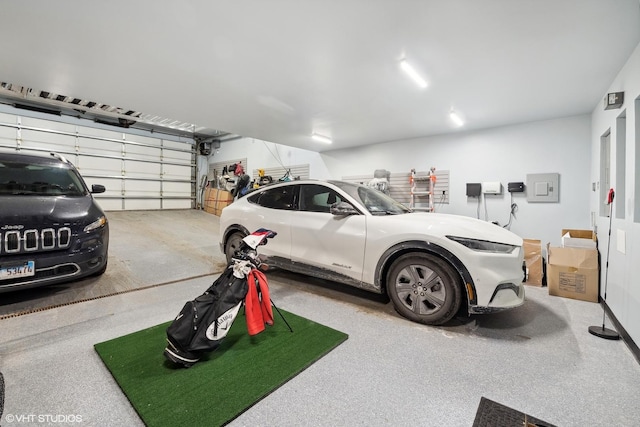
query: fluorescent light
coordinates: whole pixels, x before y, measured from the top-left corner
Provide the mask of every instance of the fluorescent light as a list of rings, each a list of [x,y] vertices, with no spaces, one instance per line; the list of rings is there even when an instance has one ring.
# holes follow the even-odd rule
[[[399,63],[402,69],[408,76],[412,78],[417,85],[422,88],[427,88],[427,83],[417,72],[406,60],[403,60]]]
[[[331,144],[332,142],[331,138],[315,133],[313,134],[312,135],[312,139],[316,140],[316,141],[324,143]]]
[[[463,126],[464,124],[464,122],[456,112],[452,111],[450,113],[450,119],[458,126]]]

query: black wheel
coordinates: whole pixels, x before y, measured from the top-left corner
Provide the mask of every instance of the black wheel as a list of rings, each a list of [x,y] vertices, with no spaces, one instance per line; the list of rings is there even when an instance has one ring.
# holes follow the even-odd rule
[[[461,289],[458,276],[449,264],[433,255],[418,253],[411,253],[402,256],[395,261],[389,271],[387,278],[387,292],[397,312],[403,316],[413,321],[430,325],[441,325],[451,320],[458,310],[461,303]]]
[[[228,265],[231,261],[232,257],[236,250],[240,247],[242,243],[242,239],[247,235],[241,232],[233,232],[228,238],[225,245],[225,252],[227,263]]]

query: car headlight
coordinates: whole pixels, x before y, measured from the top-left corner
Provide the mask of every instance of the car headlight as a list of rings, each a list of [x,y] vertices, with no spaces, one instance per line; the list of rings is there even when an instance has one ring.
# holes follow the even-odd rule
[[[473,250],[478,251],[484,252],[505,253],[510,253],[514,251],[518,246],[507,244],[487,241],[475,239],[459,237],[455,236],[445,236],[449,239],[461,244],[466,247]]]
[[[107,220],[105,216],[101,216],[100,218],[88,225],[84,228],[84,232],[90,232],[94,230],[104,226],[107,222]]]

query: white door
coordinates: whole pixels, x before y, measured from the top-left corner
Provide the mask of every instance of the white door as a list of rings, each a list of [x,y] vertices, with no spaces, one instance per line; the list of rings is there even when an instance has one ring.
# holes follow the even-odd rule
[[[366,232],[366,215],[334,216],[329,211],[329,206],[333,203],[341,201],[340,196],[334,190],[319,184],[300,184],[300,189],[298,206],[299,210],[296,215],[297,220],[291,223],[291,255],[293,261],[306,264],[312,267],[328,270],[336,274],[347,277],[356,281],[361,281],[362,277]]]

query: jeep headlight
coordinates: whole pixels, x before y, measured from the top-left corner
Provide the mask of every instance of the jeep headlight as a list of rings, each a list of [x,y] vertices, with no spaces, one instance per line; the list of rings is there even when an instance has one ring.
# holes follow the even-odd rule
[[[492,242],[488,241],[454,236],[446,236],[447,238],[456,242],[472,250],[484,252],[505,253],[510,253],[514,251],[518,246],[502,243]]]
[[[84,228],[84,232],[90,232],[99,228],[103,227],[107,222],[107,220],[105,216],[101,216],[95,221],[88,225]]]

